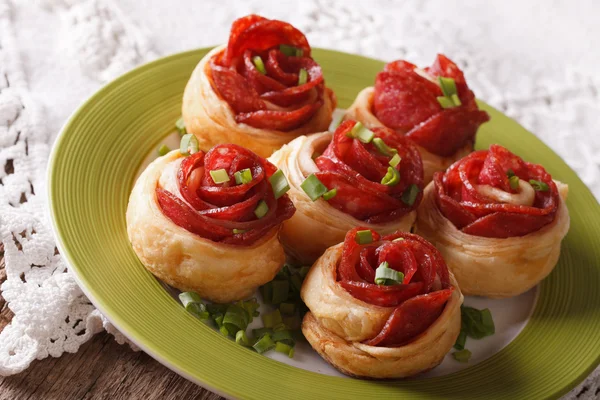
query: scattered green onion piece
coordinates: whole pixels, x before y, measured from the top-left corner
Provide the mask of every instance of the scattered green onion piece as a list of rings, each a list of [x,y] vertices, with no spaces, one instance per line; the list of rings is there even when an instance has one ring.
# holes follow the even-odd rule
[[[277,332],[284,331],[288,330],[287,326],[282,321],[282,322],[281,322],[277,324],[272,328],[274,332],[274,334],[273,334],[274,336]]]
[[[252,174],[251,169],[248,168],[241,170],[234,173],[234,177],[236,184],[240,185],[241,184],[246,184],[251,182],[252,180]]]
[[[278,324],[283,322],[282,319],[281,314],[278,309],[277,309],[273,311],[273,312],[265,314],[262,315],[262,319],[263,323],[266,328],[272,328]]]
[[[315,160],[317,158],[322,154],[318,152],[315,152],[311,157],[312,160]]]
[[[223,315],[226,313],[228,306],[227,304],[206,304],[206,307],[209,313],[214,317],[218,316],[219,315]]]
[[[279,168],[269,179],[273,192],[275,199],[277,199],[284,195],[288,191],[290,190],[290,186],[285,176]]]
[[[291,346],[294,346],[295,342],[295,341],[290,331],[286,329],[282,330],[279,330],[274,332],[271,336],[272,340],[276,342],[282,342]]]
[[[302,283],[302,279],[297,275],[295,274],[290,277],[290,282],[292,285],[292,289],[297,293],[299,293],[301,289]]]
[[[547,191],[549,190],[549,186],[544,182],[536,180],[531,179],[529,182],[534,189],[534,190],[539,191]]]
[[[234,234],[242,234],[246,232],[247,232],[247,230],[239,229],[234,228],[233,231]]]
[[[179,298],[185,308],[187,309],[188,304],[195,303],[202,303],[203,301],[202,299],[197,293],[193,292],[183,292],[179,294]]]
[[[393,186],[397,185],[400,181],[400,176],[399,171],[395,168],[391,166],[390,166],[385,176],[381,179],[381,184],[388,186]]]
[[[176,121],[175,126],[176,128],[181,135],[185,135],[187,133],[183,117],[181,117]]]
[[[347,136],[357,139],[363,143],[370,143],[374,138],[374,132],[365,127],[361,122],[357,122],[354,126],[347,134]]]
[[[225,326],[221,326],[219,329],[220,333],[225,336],[229,336],[230,334],[230,333],[226,327]]]
[[[289,280],[276,280],[272,282],[272,295],[270,303],[276,305],[281,303],[287,300],[289,292]]]
[[[394,154],[394,156],[390,159],[389,164],[391,166],[395,168],[398,166],[401,160],[401,158],[398,154]]]
[[[256,68],[261,74],[266,75],[266,69],[263,61],[261,57],[259,56],[255,56],[252,58],[253,64],[254,64]]]
[[[375,284],[383,286],[389,286],[403,283],[404,277],[403,273],[390,268],[388,263],[384,261],[378,267],[375,272],[375,278],[374,280]]]
[[[282,318],[284,323],[287,328],[291,330],[295,330],[299,329],[301,325],[301,321],[299,316],[296,314],[297,315],[289,316],[285,316]]]
[[[243,308],[235,304],[229,305],[225,314],[222,321],[223,325],[231,332],[236,332],[241,329],[244,330],[246,329],[250,321],[250,317],[248,312]]]
[[[291,276],[291,268],[293,268],[291,265],[286,263],[283,266],[280,270],[277,275],[278,278],[282,278],[286,279]]]
[[[308,79],[308,74],[306,69],[305,68],[301,68],[298,75],[298,86],[302,85],[307,83]]]
[[[301,187],[303,190],[309,197],[313,202],[315,201],[328,191],[327,187],[313,174],[310,174],[304,181],[301,185]]]
[[[481,320],[483,325],[487,330],[487,331],[490,335],[495,333],[495,325],[490,310],[486,308],[486,309],[481,310],[480,314],[481,316]]]
[[[454,348],[458,350],[463,350],[466,342],[467,336],[466,332],[465,332],[462,330],[461,330],[454,345]]]
[[[214,183],[219,184],[229,182],[229,177],[227,171],[224,169],[219,169],[217,170],[212,170],[210,171],[210,175],[214,182]]]
[[[283,302],[285,303],[281,303],[279,307],[281,314],[286,315],[293,315],[295,312],[295,304],[293,303],[287,303]]]
[[[210,317],[209,313],[206,308],[206,306],[198,294],[193,292],[183,292],[179,294],[179,298],[187,312],[191,313],[193,315],[202,320],[206,320]]]
[[[199,144],[197,138],[192,134],[186,134],[182,136],[180,143],[180,153],[185,156],[188,156],[195,153],[199,151]]]
[[[460,99],[457,94],[454,94],[450,97],[455,107],[461,106],[462,104],[461,100]]]
[[[508,178],[510,178],[514,176],[515,176],[515,174],[513,170],[512,169],[508,169],[507,173],[506,173]]]
[[[451,78],[443,77],[439,76],[438,79],[439,84],[444,96],[449,97],[450,97],[455,94],[457,94],[457,89],[456,87],[455,80]]]
[[[327,201],[336,196],[337,192],[337,188],[333,188],[335,189],[330,190],[322,195],[323,199]]]
[[[236,343],[245,346],[249,346],[250,343],[246,333],[245,330],[239,330],[236,334],[235,339]]]
[[[514,175],[509,178],[509,185],[511,189],[516,190],[519,188],[519,177],[515,175]]]
[[[219,315],[214,318],[215,323],[219,328],[223,327],[223,320],[224,316],[223,315]]]
[[[415,203],[417,197],[420,191],[420,190],[416,184],[411,184],[405,191],[402,195],[401,199],[406,205],[411,206]]]
[[[480,310],[466,306],[461,306],[461,314],[463,329],[468,336],[477,339],[478,339],[495,334],[495,328],[491,314],[491,313],[488,309]]]
[[[163,144],[158,150],[158,152],[159,156],[163,156],[170,152],[170,148],[167,145]]]
[[[372,243],[373,241],[372,231],[370,230],[361,230],[356,233],[356,235],[355,239],[358,244],[363,245]]]
[[[263,218],[268,212],[269,211],[269,207],[268,206],[264,200],[261,200],[258,204],[258,205],[254,211],[256,217],[259,219]]]
[[[373,138],[373,143],[377,149],[382,155],[392,157],[390,156],[397,155],[398,151],[397,149],[389,147],[384,141],[383,139],[379,138]]]
[[[270,336],[271,335],[266,334],[252,346],[259,354],[261,354],[275,347],[275,342],[273,342]]]
[[[275,351],[288,355],[289,358],[292,358],[294,354],[293,349],[293,347],[281,342],[276,342],[275,349]]]
[[[393,242],[397,242],[402,241],[405,239],[401,237],[399,238],[397,238],[392,241]]]
[[[290,45],[280,44],[279,49],[284,55],[288,56],[292,56],[301,57],[303,54],[303,50],[299,48]]]
[[[252,320],[252,317],[257,316],[257,311],[260,306],[259,302],[254,298],[251,299],[247,301],[240,301],[236,304],[241,307],[247,312],[250,317],[250,320]]]
[[[264,328],[253,329],[252,332],[257,341],[259,340],[266,335],[270,335],[269,336],[273,334],[273,330],[269,328],[266,328],[262,327]]]
[[[276,281],[272,281],[260,286],[259,290],[264,302],[267,304],[272,304],[273,290],[273,282],[275,282]]]
[[[471,357],[472,353],[467,349],[463,349],[463,350],[452,353],[453,358],[456,360],[463,363],[467,363]]]
[[[444,96],[438,96],[437,99],[438,103],[442,106],[441,107],[445,109],[454,107],[454,103],[453,103],[452,99],[449,98]]]

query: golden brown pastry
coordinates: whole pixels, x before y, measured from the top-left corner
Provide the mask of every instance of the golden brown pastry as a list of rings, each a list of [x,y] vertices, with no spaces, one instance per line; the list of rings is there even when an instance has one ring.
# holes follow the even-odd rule
[[[376,232],[359,227],[348,232],[344,242],[328,249],[311,268],[302,286],[301,295],[309,310],[302,323],[303,334],[315,350],[334,367],[347,375],[371,378],[403,378],[427,371],[439,365],[456,340],[461,328],[460,307],[463,297],[453,277],[449,272],[439,252],[429,243],[417,235],[401,232],[381,237]]]
[[[151,163],[137,180],[130,197],[127,212],[127,226],[129,238],[138,257],[148,270],[163,281],[183,291],[194,291],[204,298],[219,303],[230,302],[248,297],[261,285],[272,280],[285,261],[284,251],[277,237],[281,222],[294,214],[294,206],[285,194],[275,200],[274,191],[268,180],[277,170],[272,164],[238,145],[218,145],[205,154],[201,151],[184,158],[177,149]]]
[[[276,20],[271,20],[255,15],[249,15],[235,21],[232,26],[228,44],[215,48],[202,59],[193,72],[184,92],[182,112],[187,132],[195,134],[203,151],[219,143],[233,143],[244,146],[263,157],[268,157],[271,153],[299,135],[324,131],[329,126],[336,103],[334,93],[325,86],[321,68],[311,57],[311,48],[304,35],[290,24]]]
[[[489,150],[477,151],[457,162],[444,173],[436,173],[434,181],[427,186],[423,202],[418,211],[417,232],[429,240],[439,249],[458,282],[464,294],[498,298],[516,296],[534,287],[552,271],[559,258],[561,241],[569,229],[569,214],[565,203],[568,190],[567,185],[554,181],[541,165],[529,164],[499,145],[492,145]]]
[[[425,184],[430,183],[434,172],[444,170],[455,161],[472,152],[475,135],[479,126],[490,119],[488,114],[478,109],[473,92],[468,88],[464,75],[457,65],[440,53],[431,67],[420,69],[408,62],[401,60],[388,63],[377,76],[374,87],[367,87],[359,93],[351,107],[347,110],[346,118],[360,121],[368,127],[387,127],[408,138],[417,145],[423,160]]]
[[[353,121],[346,121],[339,126],[334,134],[328,132],[299,137],[275,153],[270,159],[288,178],[291,189],[289,195],[297,210],[293,217],[283,224],[280,238],[288,253],[303,264],[311,264],[330,246],[342,242],[347,232],[357,226],[365,226],[384,234],[400,230],[409,231],[416,217],[416,208],[421,200],[423,185],[423,174],[420,156],[415,147],[404,138],[385,128],[376,128],[372,132]],[[313,181],[320,185],[322,196],[312,197],[301,187]]]

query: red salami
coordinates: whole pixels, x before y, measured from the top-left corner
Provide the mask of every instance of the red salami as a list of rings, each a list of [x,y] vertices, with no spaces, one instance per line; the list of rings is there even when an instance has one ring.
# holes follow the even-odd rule
[[[293,215],[295,209],[287,194],[275,200],[268,178],[276,171],[276,167],[266,160],[239,146],[230,144],[216,146],[205,154],[201,151],[183,159],[179,168],[177,177],[180,191],[180,197],[157,186],[156,193],[158,202],[164,214],[176,224],[193,233],[213,241],[236,245],[250,245],[262,237],[271,229]],[[214,182],[208,171],[225,169],[229,177],[229,182],[218,184]],[[249,168],[252,174],[252,181],[236,185],[234,173]],[[254,212],[261,200],[265,201],[268,207],[268,213],[258,220]]]
[[[489,150],[477,151],[456,162],[445,172],[437,172],[434,176],[436,202],[441,212],[459,229],[465,233],[483,237],[504,238],[525,235],[538,230],[554,220],[560,200],[557,187],[550,176],[541,165],[529,164],[500,145],[492,145]],[[534,202],[531,206],[501,203],[480,193],[478,189],[478,185],[487,185],[509,193],[517,193],[510,187],[509,178],[513,174],[526,182],[534,179],[548,186],[544,190],[536,190]]]
[[[299,127],[310,119],[319,109],[323,103],[325,88],[321,67],[311,58],[311,49],[304,34],[286,22],[268,19],[255,15],[249,15],[235,21],[232,26],[228,44],[225,51],[214,56],[210,63],[210,71],[213,87],[229,105],[233,111],[237,122],[247,124],[256,128],[289,131]],[[280,51],[280,45],[294,46],[302,55],[286,55]],[[260,56],[263,66],[258,68],[253,60]],[[307,73],[305,82],[299,81],[302,69]]]
[[[356,122],[347,120],[337,128],[329,145],[322,155],[316,158],[315,162],[321,172],[315,174],[324,185],[331,189],[337,189],[337,195],[327,201],[334,207],[358,219],[371,223],[387,222],[399,218],[416,209],[422,197],[423,181],[423,166],[418,150],[406,139],[385,128],[377,128],[373,130],[375,137],[382,139],[387,146],[397,151],[402,161],[395,167],[400,175],[398,184],[389,186],[380,183],[388,171],[392,154],[384,155],[378,150],[373,141],[364,144],[358,139],[348,136]],[[411,186],[416,186],[418,193],[412,203],[406,201],[406,192],[415,189]]]
[[[386,126],[408,137],[415,143],[433,153],[445,157],[450,156],[469,143],[473,142],[478,127],[489,119],[488,114],[478,109],[473,92],[468,88],[463,73],[453,62],[443,55],[438,55],[434,64],[420,73],[415,72],[416,66],[401,60],[387,64],[376,78],[373,105],[373,113]],[[436,98],[443,95],[441,87],[433,81],[439,77],[452,78],[456,84],[456,91],[462,105],[443,109]]]
[[[390,347],[402,345],[410,341],[423,332],[439,317],[454,289],[450,283],[448,269],[442,257],[435,247],[421,237],[413,234],[400,232],[382,237],[372,230],[373,242],[365,245],[358,244],[356,240],[356,232],[366,229],[358,227],[348,232],[344,242],[342,256],[337,272],[338,282],[354,297],[367,303],[385,307],[396,307],[379,334],[364,343],[369,345]],[[403,273],[404,277],[403,283],[389,286],[381,286],[374,283],[375,271],[382,262],[387,262],[389,267]]]

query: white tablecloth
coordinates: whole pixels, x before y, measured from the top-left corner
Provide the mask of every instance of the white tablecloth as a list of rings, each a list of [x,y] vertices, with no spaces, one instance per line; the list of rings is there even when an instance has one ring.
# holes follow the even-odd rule
[[[264,0],[237,2],[229,0],[208,1],[174,0],[125,1],[101,0],[0,0],[0,166],[0,227],[7,265],[8,280],[1,289],[15,315],[14,322],[0,334],[0,375],[20,372],[34,359],[77,351],[79,345],[107,325],[82,295],[58,255],[54,254],[54,243],[45,218],[45,164],[49,146],[70,113],[105,82],[139,64],[167,54],[224,42],[234,18],[253,12],[291,22],[306,33],[311,45],[356,53],[387,60],[402,58],[427,66],[440,51],[460,63],[476,95],[513,117],[541,138],[570,164],[595,194],[600,199],[600,55],[596,42],[600,35],[600,2],[588,1],[507,0],[491,2],[450,0],[361,2],[312,0],[271,2]],[[580,399],[597,397],[598,380],[591,377]],[[86,329],[84,335],[77,335],[83,324]],[[582,391],[579,387],[569,397]]]

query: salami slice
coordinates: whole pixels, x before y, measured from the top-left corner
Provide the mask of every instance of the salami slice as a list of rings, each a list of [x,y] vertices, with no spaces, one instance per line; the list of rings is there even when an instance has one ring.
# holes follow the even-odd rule
[[[303,33],[286,22],[268,19],[255,15],[249,15],[235,21],[232,26],[228,44],[225,51],[214,56],[210,63],[211,83],[214,89],[231,108],[235,115],[236,122],[245,124],[261,129],[271,129],[285,132],[298,128],[311,119],[323,104],[325,89],[321,68],[311,57],[311,49]],[[280,45],[293,46],[297,51],[292,55],[281,53]],[[256,57],[260,57],[261,67],[255,64]]]
[[[437,249],[424,239],[414,234],[398,232],[381,238],[376,232],[372,230],[373,244],[359,245],[356,240],[356,232],[366,229],[358,227],[347,233],[344,243],[341,260],[337,271],[339,284],[354,297],[370,304],[385,307],[396,307],[378,335],[364,342],[369,345],[391,347],[402,345],[413,340],[427,329],[439,317],[454,289],[450,284],[447,266]],[[375,270],[383,262],[388,262],[388,267],[404,273],[403,283],[389,286],[381,286],[374,283]]]
[[[445,173],[439,172],[434,175],[436,203],[445,217],[449,219],[456,227],[465,233],[483,237],[504,238],[525,235],[538,230],[554,220],[560,200],[557,188],[550,175],[541,166],[528,163],[501,146],[493,144],[489,150],[475,152],[456,162]],[[533,204],[529,205],[504,203],[481,193],[479,186],[485,185],[514,195],[518,190],[510,188],[509,177],[513,174],[526,183],[532,180],[540,182],[547,187],[542,190],[536,190]]]
[[[421,71],[414,65],[402,60],[395,61],[386,65],[376,78],[373,102],[373,113],[384,125],[408,137],[415,143],[434,154],[445,157],[450,156],[469,143],[473,143],[475,135],[480,125],[489,120],[488,114],[478,109],[473,92],[469,89],[462,71],[448,58],[440,54],[432,66]],[[437,81],[438,77],[452,78],[455,82],[457,94],[461,104],[451,108],[442,108],[437,97],[444,95]]]
[[[349,120],[344,122],[337,128],[329,145],[322,155],[314,159],[319,171],[315,174],[324,185],[331,189],[337,189],[337,195],[328,201],[332,206],[358,219],[372,223],[385,222],[402,217],[416,208],[420,202],[423,185],[423,166],[418,150],[406,139],[385,128],[373,128],[374,137],[382,140],[390,148],[395,150],[400,158],[399,164],[395,167],[399,174],[399,181],[393,185],[385,185],[381,183],[389,168],[393,153],[383,154],[372,141],[366,144],[349,135],[357,122]],[[411,204],[403,200],[403,195],[414,185],[418,190],[417,196]]]
[[[157,187],[156,192],[158,203],[163,213],[177,225],[189,231],[212,241],[245,246],[251,245],[262,237],[271,229],[293,215],[295,209],[287,194],[275,200],[268,178],[276,171],[276,167],[266,160],[239,146],[230,144],[216,146],[205,154],[201,151],[183,159],[177,172],[180,194],[178,195]],[[224,169],[230,178],[229,182],[216,184],[208,171]],[[249,168],[253,179],[247,183],[236,184],[234,173]],[[257,218],[254,211],[262,200],[268,205],[268,212],[261,218]]]

